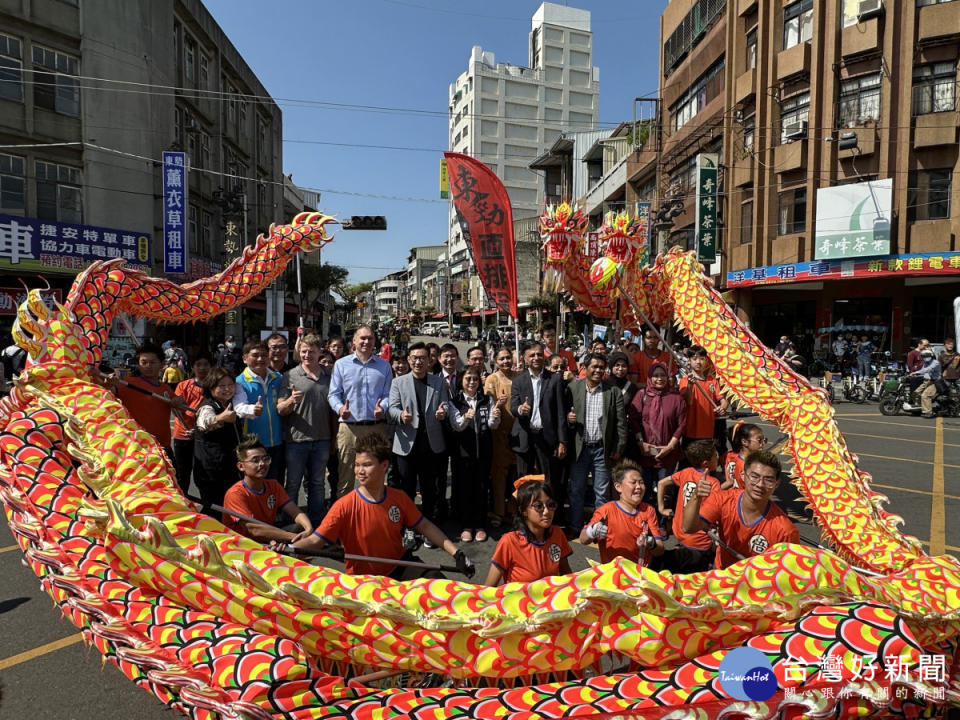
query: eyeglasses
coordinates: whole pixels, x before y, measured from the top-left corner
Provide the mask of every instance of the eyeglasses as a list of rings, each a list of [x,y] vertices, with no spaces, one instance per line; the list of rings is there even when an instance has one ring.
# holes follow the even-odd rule
[[[469,382],[474,382],[479,383],[479,378],[475,376],[471,375],[469,375],[464,377],[463,381],[464,383]]]
[[[778,476],[763,476],[751,471],[746,473],[746,476],[755,483],[761,483],[769,487],[774,487],[778,481]]]
[[[246,463],[257,465],[271,464],[271,458],[268,456],[256,456],[258,457],[249,458],[243,461]]]
[[[422,356],[410,356],[408,359],[410,363],[426,362],[427,358],[428,357],[420,355]]]
[[[529,507],[539,514],[542,514],[546,511],[554,512],[557,508],[557,503],[553,501],[550,501],[545,504],[541,502],[537,501],[531,503]]]

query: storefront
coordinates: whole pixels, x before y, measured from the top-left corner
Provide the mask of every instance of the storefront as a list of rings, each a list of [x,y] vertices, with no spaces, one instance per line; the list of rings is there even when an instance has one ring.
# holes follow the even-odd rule
[[[763,342],[772,347],[784,333],[795,339],[819,347],[837,332],[864,333],[876,338],[882,348],[901,354],[907,351],[915,337],[928,337],[933,343],[953,334],[953,299],[960,294],[960,252],[889,255],[872,257],[824,260],[759,267],[727,273],[725,297]]]

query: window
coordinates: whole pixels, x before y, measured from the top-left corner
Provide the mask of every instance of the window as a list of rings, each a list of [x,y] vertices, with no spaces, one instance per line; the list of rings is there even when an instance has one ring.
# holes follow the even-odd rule
[[[0,33],[0,98],[4,98],[19,101],[23,101],[22,72],[22,46],[20,40]]]
[[[787,143],[797,139],[803,139],[806,133],[798,134],[798,130],[802,124],[808,121],[809,113],[810,95],[808,91],[787,98],[781,102],[781,144]]]
[[[949,2],[951,2],[954,0],[916,0],[917,7],[927,6],[928,5],[932,5]]]
[[[799,187],[779,194],[778,235],[786,235],[805,231],[806,203],[806,187]]]
[[[741,204],[740,223],[740,244],[747,244],[752,242],[753,238],[753,201],[749,201]]]
[[[196,54],[197,50],[196,43],[191,37],[187,36],[184,42],[184,74],[186,78],[191,81],[195,81],[196,63]]]
[[[257,183],[257,200],[258,210],[261,215],[269,216],[271,208],[268,207],[266,186],[261,183]]]
[[[724,86],[724,63],[722,59],[703,74],[670,109],[672,119],[673,129],[677,130],[682,127],[701,111],[709,102],[722,93]]]
[[[755,138],[755,117],[751,116],[743,121],[742,136],[743,151],[742,156],[753,155]]]
[[[198,85],[200,89],[206,90],[209,86],[209,59],[205,54],[201,53],[199,57],[199,81]]]
[[[840,100],[838,116],[839,127],[853,127],[863,125],[870,121],[880,121],[880,94],[881,78],[880,73],[876,73],[842,80],[840,86]]]
[[[955,106],[956,66],[956,61],[949,61],[916,66],[913,72],[913,114],[918,115],[932,113],[953,111]]]
[[[909,173],[907,196],[907,209],[908,221],[942,219],[950,217],[950,199],[952,175],[951,169],[936,169],[934,170],[916,170]]]
[[[207,212],[202,212],[201,217],[201,254],[206,257],[212,257],[212,252],[213,248],[212,241],[212,221],[211,214]]]
[[[25,182],[24,161],[22,157],[0,154],[0,211],[7,213],[23,214],[25,210]]]
[[[237,111],[238,101],[236,97],[237,89],[233,86],[229,84],[227,91],[229,98],[227,104],[228,124],[231,126],[235,126],[237,119]]]
[[[755,27],[746,34],[746,69],[748,70],[757,68],[757,28]]]
[[[187,130],[187,157],[188,165],[193,166],[197,163],[199,157],[197,143],[197,133],[193,130]],[[192,118],[188,117],[188,126],[192,125]]]
[[[33,49],[34,81],[34,102],[37,106],[63,114],[75,116],[79,116],[79,86],[75,77],[78,73],[78,60],[71,56],[57,51],[34,45]]]
[[[692,7],[683,18],[663,45],[663,59],[664,77],[668,76],[687,54],[695,46],[701,41],[715,21],[723,15],[726,9],[726,0],[695,0]]]
[[[813,0],[799,0],[784,8],[783,45],[784,50],[810,40],[812,35],[813,13]]]
[[[191,253],[198,254],[199,249],[198,214],[197,209],[195,205],[190,205],[188,215],[188,230],[189,244]]]
[[[541,66],[541,28],[538,27],[533,29],[532,37],[531,56],[531,67],[538,70]]]
[[[174,58],[176,66],[176,70],[180,68],[181,62],[181,44],[180,40],[181,36],[181,26],[179,22],[175,22],[174,25],[173,41],[174,45]]]
[[[37,218],[70,223],[82,223],[82,208],[80,184],[80,169],[41,161],[36,161]]]
[[[211,167],[210,160],[210,135],[204,132],[199,132],[199,167],[208,169]]]
[[[247,103],[244,101],[240,101],[239,106],[239,128],[242,133],[246,127]]]
[[[176,144],[180,144],[182,140],[182,111],[178,108],[174,108],[174,141]]]

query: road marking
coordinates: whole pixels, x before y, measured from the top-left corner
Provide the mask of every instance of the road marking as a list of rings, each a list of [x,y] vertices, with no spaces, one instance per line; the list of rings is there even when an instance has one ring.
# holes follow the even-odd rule
[[[917,444],[925,444],[934,445],[936,441],[928,440],[924,440],[912,439],[908,440],[901,437],[876,435],[868,434],[844,432],[843,435],[846,437],[862,437],[889,440],[894,440],[906,443]],[[944,447],[960,447],[960,443],[944,443]]]
[[[944,545],[945,550],[948,551],[956,552],[960,551],[960,547],[949,545]],[[922,539],[921,544],[928,547],[931,547],[931,543]],[[936,554],[931,551],[931,555]]]
[[[869,457],[908,463],[934,465],[934,461],[927,461],[894,457],[867,453],[862,452],[858,452],[851,450],[851,453],[860,457]],[[940,468],[960,468],[960,465],[942,463]]]
[[[15,550],[21,550],[20,545],[12,545],[0,548],[0,554],[8,552]]]
[[[889,426],[893,426],[908,427],[916,429],[923,429],[930,426],[923,425],[918,423],[910,423],[880,420],[853,420],[853,422],[863,423],[878,424]],[[943,430],[960,431],[960,425],[954,426],[945,426]]]
[[[45,644],[24,652],[0,660],[0,671],[2,671],[22,663],[58,650],[71,645],[75,644],[83,639],[83,633],[77,633],[46,644]]]
[[[900,492],[925,495],[926,496],[932,496],[934,492],[927,490],[922,490],[871,482],[870,487],[872,490],[878,488]],[[943,494],[944,499],[960,500],[960,495]]]
[[[935,556],[944,554],[945,538],[944,476],[944,469],[943,454],[944,450],[943,439],[943,419],[939,416],[935,422],[935,439],[933,469],[931,516],[930,527],[931,540],[930,545],[930,553]]]

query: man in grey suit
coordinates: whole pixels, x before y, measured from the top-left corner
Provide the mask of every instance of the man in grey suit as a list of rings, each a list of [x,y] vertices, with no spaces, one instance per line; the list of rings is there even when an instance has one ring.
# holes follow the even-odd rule
[[[573,439],[573,463],[570,473],[569,497],[571,510],[571,527],[579,532],[583,526],[583,510],[587,476],[590,471],[593,475],[593,484],[597,507],[609,501],[610,466],[622,457],[627,444],[627,428],[622,393],[619,388],[603,380],[607,365],[607,359],[601,354],[589,354],[584,361],[586,372],[585,378],[572,381],[569,386],[573,404],[566,417]]]
[[[438,496],[446,481],[445,444],[443,426],[447,419],[449,392],[443,379],[427,372],[429,355],[424,342],[410,344],[407,357],[412,371],[396,378],[391,386],[388,411],[396,427],[393,444],[401,488],[414,500],[419,480],[422,499],[422,511],[431,521],[435,517],[439,504],[446,500]]]

